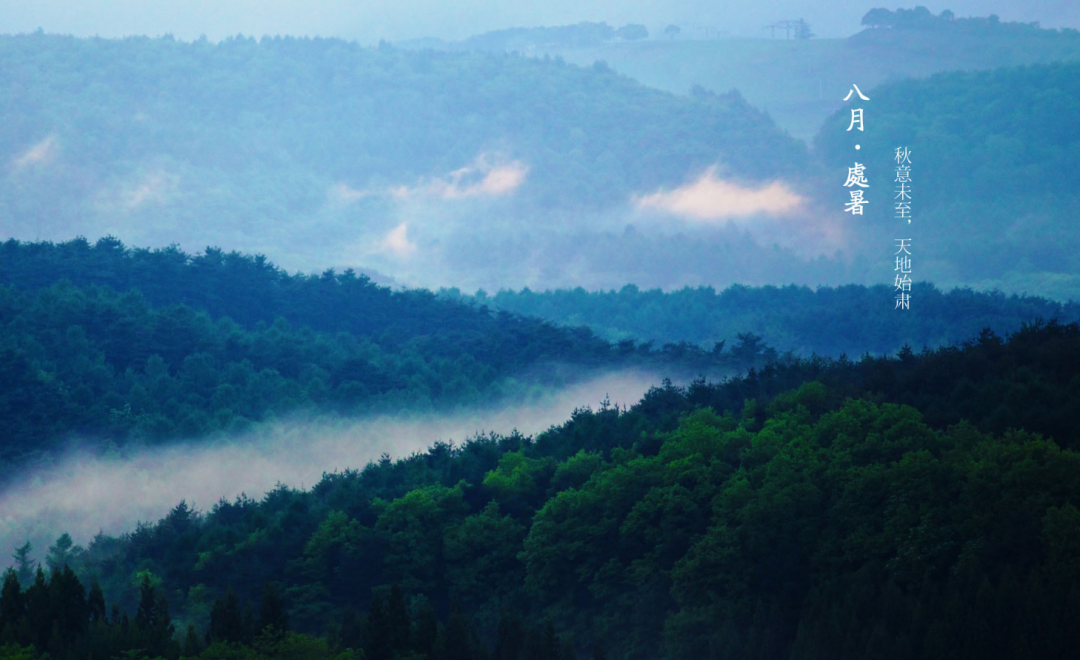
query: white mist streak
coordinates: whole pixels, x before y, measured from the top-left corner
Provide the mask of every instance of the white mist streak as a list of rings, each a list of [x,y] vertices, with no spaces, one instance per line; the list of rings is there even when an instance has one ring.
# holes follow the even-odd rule
[[[783,215],[798,209],[804,200],[779,180],[757,188],[747,188],[719,178],[713,166],[695,181],[671,191],[662,191],[634,198],[635,203],[641,208],[656,209],[697,222],[712,222],[762,213],[770,215]]]
[[[98,531],[113,535],[132,530],[139,521],[157,521],[183,499],[205,512],[221,498],[232,499],[243,493],[257,499],[280,483],[296,488],[310,487],[319,481],[323,473],[362,467],[385,452],[397,459],[426,449],[439,440],[461,443],[479,431],[511,432],[514,428],[530,436],[567,420],[575,408],[598,404],[607,393],[613,403],[633,405],[657,379],[641,373],[617,373],[591,380],[544,397],[540,402],[438,417],[426,416],[405,419],[383,416],[354,420],[332,419],[296,419],[263,425],[241,437],[209,443],[182,443],[164,447],[127,450],[106,455],[76,450],[61,455],[50,467],[37,469],[0,489],[0,552],[31,540],[38,558],[62,532],[69,532],[78,544],[86,545]]]

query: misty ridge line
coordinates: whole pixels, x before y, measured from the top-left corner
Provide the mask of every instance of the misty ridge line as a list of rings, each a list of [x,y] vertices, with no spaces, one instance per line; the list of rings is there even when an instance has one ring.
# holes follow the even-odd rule
[[[296,489],[312,488],[327,473],[357,470],[385,455],[394,460],[422,452],[441,442],[460,444],[485,433],[508,435],[515,431],[529,437],[566,422],[575,410],[609,401],[612,405],[629,406],[639,401],[649,387],[660,384],[654,374],[635,370],[605,374],[558,390],[549,389],[534,397],[536,401],[488,405],[449,414],[375,414],[353,419],[314,413],[282,415],[279,420],[258,424],[242,435],[219,434],[209,439],[170,442],[159,446],[87,447],[76,440],[50,458],[47,465],[28,466],[24,473],[0,487],[0,547],[15,548],[28,540],[42,552],[66,531],[80,545],[91,543],[98,534],[113,536],[132,531],[137,525],[161,519],[181,501],[208,512],[215,503],[244,495],[258,499],[281,485]]]
[[[110,234],[134,244],[219,245],[267,254],[282,264],[312,268],[322,263],[374,269],[414,286],[463,285],[473,278],[457,271],[470,261],[492,281],[506,282],[514,270],[499,262],[492,242],[520,237],[522,224],[572,240],[577,230],[620,230],[629,222],[663,232],[759,212],[764,217],[791,215],[796,197],[789,179],[805,169],[806,145],[784,133],[736,93],[688,98],[654,89],[605,68],[478,53],[415,52],[386,47],[372,49],[334,40],[232,39],[214,45],[139,38],[111,43],[33,35],[0,39],[21,78],[53,100],[39,108],[21,108],[32,125],[16,143],[0,143],[12,176],[35,189],[12,203],[59,207],[25,211],[44,220],[24,227],[14,222],[13,236],[62,240],[75,233],[95,237]],[[80,101],[89,90],[90,83],[122,124],[131,157],[102,160],[72,116],[96,126],[105,119]],[[545,249],[507,256],[551,282]],[[160,76],[136,63],[144,56],[174,63],[184,76]],[[116,62],[116,76],[84,64],[83,45]],[[58,89],[52,80],[58,71],[79,72],[82,84]],[[751,217],[747,227],[784,241],[793,231],[770,229]],[[725,205],[702,216],[701,207],[715,202],[719,190]],[[777,157],[766,158],[745,147],[750,142]],[[282,67],[304,73],[281,80]],[[794,233],[807,234],[813,223],[802,222]],[[289,136],[273,127],[294,126]],[[49,218],[78,218],[74,225]],[[422,98],[424,113],[411,111]],[[799,245],[829,245],[805,239]]]
[[[108,42],[36,35],[0,38],[0,58],[13,62],[6,75],[32,93],[7,114],[24,129],[0,137],[0,200],[13,236],[65,240],[73,234],[121,237],[132,244],[224,247],[262,253],[290,268],[366,268],[410,286],[475,288],[657,286],[873,283],[883,263],[878,249],[886,223],[858,223],[837,212],[828,178],[850,165],[839,95],[812,108],[795,105],[800,117],[814,117],[815,146],[786,133],[769,99],[804,82],[808,58],[822,69],[821,88],[850,83],[853,61],[866,68],[866,90],[874,89],[876,141],[904,130],[929,168],[954,156],[934,151],[932,116],[941,118],[957,142],[982,150],[974,164],[1008,157],[1010,140],[1047,120],[1016,100],[1050,87],[1074,96],[1068,67],[1044,66],[926,78],[935,71],[1075,59],[1080,42],[1073,34],[1016,26],[954,40],[949,31],[870,29],[843,43],[806,42],[806,59],[783,43],[709,45],[703,53],[677,41],[656,43],[657,52],[626,41],[623,64],[607,66],[488,53],[369,49],[338,40],[237,39],[214,45],[143,39]],[[1071,195],[1048,135],[1071,135],[1067,126],[1033,134],[1028,153],[1044,159],[1015,191],[955,172],[976,172],[977,166],[925,172],[928,179],[956,180],[951,201],[926,191],[926,220],[942,228],[937,242],[928,245],[926,277],[940,284],[1068,297],[1080,280],[1055,241],[1002,239],[1018,257],[1005,275],[972,256],[964,223],[989,213],[1000,237],[1011,237],[1010,223],[1032,221],[1041,233],[1064,230]],[[758,77],[716,78],[720,69],[744,70],[724,55],[731,47],[747,58],[760,51],[784,73],[771,86],[752,88]],[[673,91],[645,76],[697,61]],[[972,119],[1001,102],[1008,108],[1006,126]],[[88,134],[121,135],[106,153],[86,138]],[[912,41],[904,58],[888,57],[896,37]],[[903,99],[926,99],[929,104],[912,115]],[[180,73],[169,76],[139,62],[160,62]],[[863,154],[887,153],[890,145],[865,143]],[[1035,219],[1031,209],[1066,200]],[[971,126],[986,126],[1003,140],[986,138]],[[934,105],[939,98],[965,99],[960,104]],[[700,84],[741,91],[712,93]]]

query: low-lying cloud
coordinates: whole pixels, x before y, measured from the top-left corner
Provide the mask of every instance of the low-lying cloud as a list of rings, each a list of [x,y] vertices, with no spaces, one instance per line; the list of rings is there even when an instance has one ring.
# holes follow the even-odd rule
[[[416,244],[410,241],[408,237],[408,223],[403,222],[388,233],[382,242],[380,251],[387,252],[399,258],[406,258],[410,256],[415,252],[417,248]]]
[[[113,535],[133,530],[139,521],[157,521],[183,499],[205,512],[223,497],[230,500],[243,493],[257,499],[280,483],[297,488],[313,487],[324,473],[362,467],[385,452],[397,459],[428,448],[437,440],[461,442],[481,431],[537,433],[568,420],[575,408],[587,405],[596,406],[607,394],[613,403],[632,405],[659,379],[640,372],[613,373],[547,394],[532,402],[442,416],[398,417],[383,416],[352,420],[316,418],[265,424],[240,437],[214,442],[184,443],[161,447],[123,450],[107,453],[73,450],[57,458],[50,466],[36,468],[0,489],[0,547],[12,549],[30,539],[38,558],[65,531],[84,546],[100,531]]]
[[[715,222],[761,214],[780,216],[788,214],[800,208],[805,200],[781,182],[775,181],[759,188],[750,188],[718,178],[716,168],[712,167],[695,181],[670,191],[663,190],[633,199],[638,208],[658,210],[696,222]]]
[[[449,173],[446,177],[435,178],[412,187],[400,186],[391,191],[392,195],[399,198],[408,198],[423,197],[447,200],[505,196],[513,193],[526,181],[529,167],[519,161],[503,162],[489,155],[481,155],[472,164]]]
[[[338,182],[327,190],[327,201],[334,206],[348,206],[366,198],[381,197],[401,202],[410,201],[417,202],[463,200],[507,197],[515,193],[528,177],[529,167],[520,161],[510,161],[488,154],[481,154],[472,163],[442,176],[423,179],[412,185],[399,185],[382,188],[355,188],[344,182]]]

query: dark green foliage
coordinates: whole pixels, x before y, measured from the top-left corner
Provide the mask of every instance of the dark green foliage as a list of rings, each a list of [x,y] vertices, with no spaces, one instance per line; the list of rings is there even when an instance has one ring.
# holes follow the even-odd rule
[[[413,625],[411,637],[413,651],[430,658],[434,657],[438,642],[438,622],[435,611],[430,601],[425,598],[421,603]]]
[[[5,572],[3,585],[0,591],[0,639],[3,643],[10,643],[15,641],[16,630],[19,622],[25,614],[25,607],[17,574],[14,569],[9,569]]]
[[[363,646],[366,656],[374,660],[391,660],[398,649],[396,642],[401,633],[393,627],[395,623],[392,619],[388,600],[385,594],[381,592],[377,592],[373,595],[366,621]]]
[[[171,659],[179,655],[162,592],[189,594],[199,591],[220,595],[210,611],[206,659],[250,648],[271,658],[296,645],[316,645],[325,656],[334,649],[303,634],[325,634],[327,621],[342,621],[332,637],[341,650],[362,648],[368,660],[476,660],[563,660],[584,651],[620,660],[732,657],[759,658],[1069,658],[1075,653],[1080,604],[1080,440],[1067,412],[1080,408],[1080,324],[1034,323],[1003,339],[989,331],[961,345],[882,358],[782,360],[725,381],[655,387],[632,409],[577,410],[569,421],[536,437],[481,435],[460,446],[442,444],[399,461],[379,460],[358,471],[329,474],[308,493],[279,487],[258,502],[243,497],[198,516],[184,504],[119,541],[124,552],[113,554],[108,537],[100,536],[81,554],[80,567],[130,591],[130,575],[140,575],[138,612],[133,625],[111,621],[107,657],[138,648]],[[70,567],[46,579],[42,571],[20,598],[12,572],[0,593],[0,621],[25,602],[25,616],[3,640],[72,659],[97,636],[90,602]],[[264,593],[261,621],[249,614],[267,580],[288,596],[286,611],[301,633],[258,635],[254,629],[265,620],[281,619],[282,603]],[[742,350],[753,351],[757,339],[741,338]]]
[[[106,606],[102,589],[96,578],[92,580],[90,591],[87,598],[87,607],[89,615],[89,624],[94,625],[107,622]]]
[[[183,645],[173,639],[174,630],[170,622],[168,599],[156,591],[149,573],[144,573],[139,585],[140,603],[134,626],[130,624],[126,615],[118,615],[116,605],[111,622],[95,613],[94,600],[101,600],[101,590],[94,581],[88,608],[82,584],[69,567],[55,572],[46,583],[39,572],[34,585],[24,594],[20,594],[16,575],[11,569],[6,573],[4,589],[0,597],[0,620],[3,624],[0,657],[9,660],[82,660],[89,658],[127,658],[142,660],[177,660],[181,657],[220,660],[224,657],[251,660],[357,660],[352,653],[338,653],[323,640],[288,632],[268,626],[261,636],[241,642],[214,641],[205,649],[193,623],[188,625]],[[46,639],[31,629],[30,615],[35,619],[33,626],[49,631]],[[21,612],[17,604],[21,601],[35,602],[31,610]]]
[[[203,644],[199,636],[193,623],[188,625],[183,644],[182,656],[191,658],[199,655],[203,648]]]
[[[260,633],[269,629],[273,634],[280,635],[288,630],[288,615],[285,602],[280,592],[273,583],[267,582],[264,586],[257,629]]]
[[[158,619],[157,605],[155,595],[155,589],[151,581],[149,574],[144,573],[139,584],[139,603],[135,621],[137,626],[142,629],[150,629],[157,623]]]
[[[450,609],[450,617],[446,624],[446,635],[444,639],[441,655],[445,660],[472,660],[474,652],[468,623],[455,603]]]
[[[47,448],[65,434],[81,432],[122,442],[133,436],[153,440],[237,431],[272,414],[304,408],[353,414],[371,411],[442,409],[470,405],[517,392],[509,379],[542,364],[547,376],[529,376],[528,381],[557,384],[596,367],[672,361],[669,355],[617,351],[587,330],[557,328],[541,321],[439,298],[425,291],[392,292],[350,272],[312,277],[286,275],[263,260],[212,250],[193,258],[176,251],[129,250],[105,238],[92,247],[81,239],[61,245],[6,242],[0,250],[0,280],[16,286],[0,286],[0,432],[8,459]],[[77,560],[80,549],[66,540],[50,549],[49,567]],[[687,366],[710,356],[684,355]]]
[[[364,623],[356,610],[352,607],[348,607],[344,610],[339,637],[339,646],[345,649],[361,649],[363,646],[364,628]]]
[[[1019,330],[1022,324],[1036,318],[1080,321],[1080,307],[1075,303],[1063,304],[1040,298],[960,289],[944,292],[927,283],[918,283],[912,293],[920,300],[918,314],[900,315],[890,306],[892,287],[851,285],[813,289],[791,285],[783,287],[734,285],[719,292],[710,287],[689,288],[673,291],[641,290],[631,284],[617,291],[588,292],[583,289],[548,291],[501,291],[492,297],[478,296],[473,299],[513,313],[542,318],[554,323],[587,326],[599,336],[613,342],[654,341],[670,354],[680,350],[679,341],[701,346],[723,355],[727,344],[728,356],[740,350],[735,341],[740,334],[753,333],[779,351],[828,356],[895,353],[905,345],[934,348],[971,338],[987,326],[1000,335]],[[444,297],[454,297],[455,291],[443,291]]]
[[[390,645],[396,655],[408,652],[412,645],[410,639],[410,631],[411,623],[404,594],[399,584],[393,583],[386,603],[388,630],[390,634]]]
[[[521,656],[525,641],[523,623],[518,615],[503,611],[500,617],[497,632],[497,636],[494,649],[493,660],[518,660]]]
[[[265,564],[265,576],[286,574],[292,589],[335,595],[334,564],[365,567],[375,585],[407,577],[400,587],[378,588],[368,606],[354,588],[326,602],[328,607],[368,607],[363,646],[369,658],[392,658],[404,649],[449,657],[478,652],[480,638],[496,659],[564,658],[574,646],[610,658],[756,657],[844,657],[886,647],[918,657],[990,657],[1015,642],[1054,658],[1067,646],[1080,575],[1073,566],[1080,469],[1075,453],[1076,433],[1052,412],[1068,410],[1080,365],[1080,325],[1031,324],[1004,341],[988,331],[969,344],[891,358],[786,360],[721,383],[655,387],[634,409],[579,410],[569,422],[534,439],[481,436],[459,447],[433,447],[428,454],[370,464],[364,471],[329,475],[309,494],[277,492],[262,503],[222,504],[198,523],[201,537],[188,556],[201,562],[200,581],[230,580],[230,546],[215,550],[215,538],[246,539],[288,509],[291,498],[307,500],[306,545],[290,551],[303,571]],[[999,640],[987,645],[975,631],[951,642],[932,621],[942,621],[948,630],[995,630]],[[466,586],[467,611],[450,602],[445,580]],[[358,647],[348,608],[341,634],[342,647]],[[450,613],[441,635],[426,600]],[[422,595],[420,614],[406,615],[406,594]],[[270,557],[269,545],[244,548],[243,557]],[[1053,440],[1007,429],[1019,426],[1048,434]],[[514,611],[528,612],[535,625],[521,623]],[[1049,622],[1043,638],[1034,621]],[[177,570],[181,591],[191,583]],[[487,624],[470,623],[484,611]],[[984,602],[973,610],[957,604]]]
[[[229,589],[224,595],[215,600],[211,613],[209,627],[206,634],[207,645],[215,642],[238,643],[244,640],[248,636],[244,628],[239,599],[233,590]]]

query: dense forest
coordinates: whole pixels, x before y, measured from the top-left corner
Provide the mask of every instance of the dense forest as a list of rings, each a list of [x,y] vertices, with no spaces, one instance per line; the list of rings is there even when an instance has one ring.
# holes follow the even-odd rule
[[[1003,336],[1033,319],[1080,322],[1080,306],[1073,302],[1063,304],[1032,296],[1006,296],[999,292],[977,292],[966,288],[943,292],[929,283],[921,282],[912,287],[919,313],[899,316],[887,303],[893,292],[893,287],[852,285],[813,288],[790,285],[783,287],[733,285],[719,292],[711,287],[686,288],[666,292],[627,285],[617,291],[556,290],[552,291],[504,290],[490,296],[482,291],[468,299],[514,313],[536,317],[567,326],[587,326],[600,337],[615,342],[630,339],[661,344],[684,342],[710,347],[744,333],[754,333],[778,351],[791,351],[799,355],[858,356],[864,353],[893,354],[905,346],[934,348],[960,342],[988,327]],[[443,290],[439,294],[450,299],[462,296],[458,290]]]
[[[530,316],[489,307],[481,301],[453,300],[422,290],[390,290],[353,271],[290,275],[264,258],[211,248],[196,256],[177,249],[130,248],[110,236],[93,243],[81,238],[63,243],[7,241],[0,246],[0,476],[19,472],[23,460],[51,452],[73,437],[103,446],[136,440],[150,443],[242,432],[253,424],[307,411],[355,418],[370,413],[446,412],[520,401],[614,370],[634,368],[682,379],[742,371],[778,356],[778,351],[749,329],[714,342],[605,340],[586,327],[560,327]]]
[[[77,38],[43,33],[0,36],[0,533],[14,562],[0,578],[0,660],[1066,660],[1080,649],[1080,261],[1073,251],[1080,154],[1080,32],[916,9],[872,9],[849,39],[776,40],[649,39],[645,26],[598,23],[499,30],[458,41],[371,46],[324,38]],[[544,417],[535,402],[568,396],[591,378],[631,378],[655,384],[634,405],[612,400]],[[915,240],[911,310],[893,309],[893,246],[898,229]],[[894,148],[911,150],[913,223],[892,218]],[[506,413],[542,432],[486,431],[448,440],[450,420]],[[870,203],[860,218],[842,213],[853,154],[865,165]],[[854,80],[865,93],[865,132],[847,131],[851,110],[838,102]]]
[[[1067,658],[1074,652],[1079,614],[1080,439],[1066,412],[1080,406],[1080,325],[1031,324],[1004,339],[988,331],[961,346],[856,361],[790,358],[721,382],[656,387],[631,409],[579,410],[566,424],[534,437],[486,435],[457,446],[438,442],[428,452],[326,476],[309,492],[280,487],[258,502],[244,497],[199,513],[182,502],[165,518],[117,538],[100,535],[84,549],[62,535],[45,556],[47,572],[36,573],[31,547],[20,548],[0,599],[3,640],[13,658],[48,649],[52,658],[84,657],[84,648],[133,649],[129,657],[228,657],[505,658],[908,658]]]
[[[263,258],[211,249],[193,256],[176,249],[131,249],[112,237],[91,243],[82,238],[60,244],[7,241],[0,248],[0,370],[5,386],[0,392],[3,472],[75,435],[122,443],[134,438],[151,442],[237,432],[288,413],[312,411],[351,416],[390,411],[445,411],[522,398],[538,388],[556,388],[609,370],[634,367],[678,378],[731,373],[759,366],[783,353],[828,355],[894,354],[906,345],[935,348],[971,336],[984,327],[1003,333],[1019,328],[1022,319],[1077,321],[1076,305],[963,291],[942,294],[928,285],[917,287],[929,306],[924,313],[899,319],[884,305],[876,315],[871,300],[888,292],[857,286],[829,289],[733,287],[717,295],[711,288],[664,293],[627,287],[619,292],[500,293],[492,298],[459,296],[455,291],[391,290],[351,271],[290,275]]]
[[[311,410],[354,416],[369,412],[444,410],[521,396],[534,387],[557,387],[603,370],[642,365],[678,373],[702,373],[750,367],[776,353],[748,332],[736,350],[679,345],[657,348],[629,340],[613,345],[584,328],[560,328],[533,318],[440,298],[423,290],[392,291],[350,271],[313,276],[289,275],[264,259],[211,249],[194,257],[173,248],[161,250],[131,249],[107,237],[91,244],[83,238],[60,244],[7,242],[0,246],[0,426],[5,473],[20,458],[77,434],[121,442],[133,436],[150,441],[197,437],[216,431],[234,432],[282,413]]]

